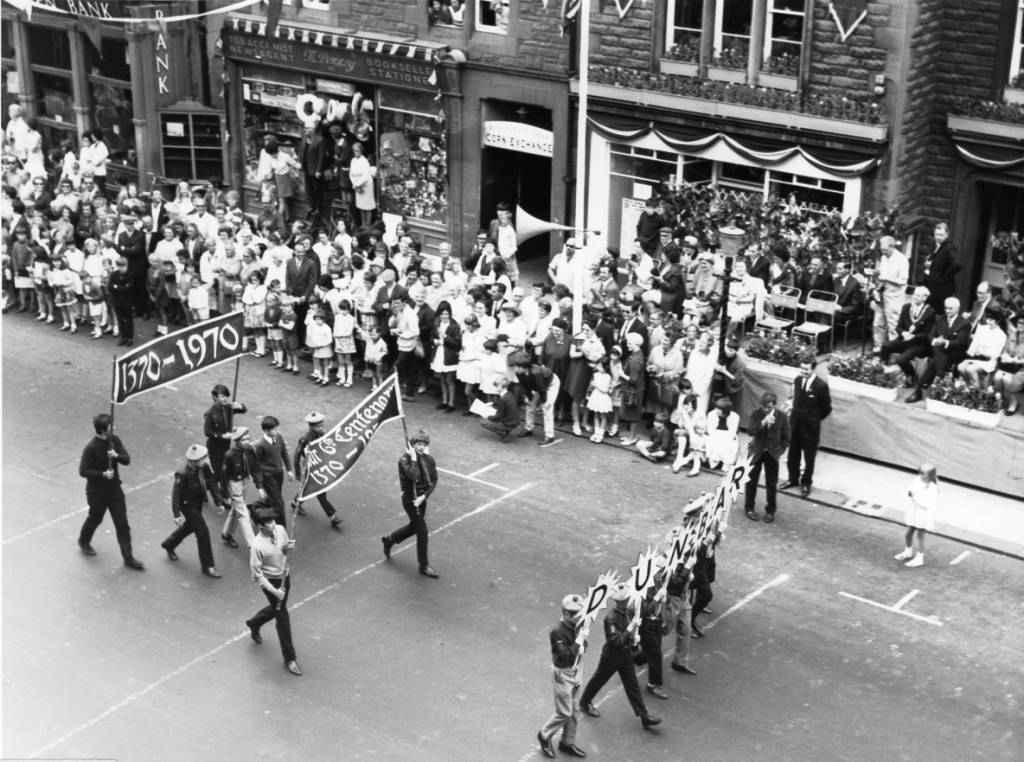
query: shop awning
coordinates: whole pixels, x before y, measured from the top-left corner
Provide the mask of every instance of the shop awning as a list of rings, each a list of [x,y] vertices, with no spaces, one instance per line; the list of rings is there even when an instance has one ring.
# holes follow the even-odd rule
[[[800,155],[816,168],[840,177],[853,177],[861,175],[879,166],[879,157],[865,159],[863,154],[814,146],[797,146],[781,141],[742,135],[730,135],[711,129],[662,124],[610,115],[601,115],[596,118],[588,115],[588,122],[594,131],[607,140],[618,142],[629,142],[652,133],[674,149],[691,155],[700,156],[722,142],[750,161],[765,167],[781,163],[796,155]]]

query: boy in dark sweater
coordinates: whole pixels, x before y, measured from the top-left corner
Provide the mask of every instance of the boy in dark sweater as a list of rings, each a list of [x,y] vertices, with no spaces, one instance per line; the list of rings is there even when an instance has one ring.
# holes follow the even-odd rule
[[[649,198],[645,202],[645,210],[641,214],[637,223],[637,237],[640,241],[644,251],[650,253],[657,247],[660,229],[666,225],[665,219],[657,212],[654,199]]]
[[[508,443],[510,433],[520,426],[520,412],[515,398],[508,388],[509,383],[507,378],[502,377],[494,381],[500,395],[495,405],[495,415],[488,417],[486,421],[480,422],[483,427],[500,435],[503,443]]]
[[[267,494],[268,503],[277,513],[281,524],[286,526],[284,513],[285,505],[282,492],[285,474],[291,482],[294,478],[294,473],[287,468],[290,462],[287,447],[278,430],[279,420],[272,416],[267,416],[262,419],[261,426],[264,435],[255,443],[254,451],[263,476],[263,487]]]

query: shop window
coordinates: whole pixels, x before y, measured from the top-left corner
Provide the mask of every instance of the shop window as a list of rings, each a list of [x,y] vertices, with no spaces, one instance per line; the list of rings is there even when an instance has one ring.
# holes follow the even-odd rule
[[[381,88],[380,95],[378,126],[380,135],[378,173],[381,209],[385,212],[433,222],[446,223],[448,207],[447,131],[444,111],[430,93]]]
[[[427,6],[427,18],[430,26],[454,27],[462,27],[464,16],[464,3],[460,0],[424,0]]]
[[[105,37],[102,41],[102,56],[89,41],[82,40],[85,51],[87,78],[93,119],[97,127],[102,129],[113,161],[124,162],[135,155],[133,114],[133,98],[127,41]]]
[[[479,31],[506,34],[509,18],[509,0],[476,0],[476,27]]]
[[[714,37],[714,63],[718,66],[735,69],[746,69],[749,57],[753,9],[753,4],[748,0],[719,0],[716,6]]]
[[[31,52],[33,66],[41,66],[70,72],[72,68],[72,56],[70,46],[70,40],[66,32],[34,26],[28,26],[28,46]]]
[[[698,62],[700,53],[704,7],[704,0],[668,0],[665,50],[666,56],[672,59],[687,62]]]
[[[72,58],[68,33],[30,25],[27,28],[28,44],[32,52],[31,74],[37,106],[40,132],[43,138],[45,147],[53,147],[66,138],[77,139],[77,123],[74,108],[75,101],[72,77]],[[8,37],[6,25],[3,36]]]
[[[797,77],[799,72],[805,18],[804,9],[804,0],[768,0],[763,58],[761,70],[767,72],[788,76]]]
[[[747,192],[751,191],[764,192],[765,180],[768,171],[758,167],[727,162],[720,162],[718,176],[719,184],[725,187]]]
[[[695,184],[706,184],[712,182],[714,177],[714,161],[710,160],[683,156],[682,179],[687,182]]]
[[[1011,62],[1009,74],[1009,80],[1012,87],[1024,89],[1024,0],[1019,0],[1016,23],[1014,31],[1014,38],[1011,55]]]
[[[15,51],[13,44],[14,24],[8,20],[3,20],[0,32],[0,78],[0,99],[2,103],[0,109],[0,128],[5,129],[9,119],[8,114],[10,106],[18,103],[18,97],[20,90],[20,82],[15,59]]]
[[[221,118],[219,114],[208,114],[164,112],[160,117],[165,177],[177,179],[206,180],[213,176],[223,176],[223,142],[221,136]]]
[[[840,211],[844,208],[845,183],[841,181],[833,181],[782,172],[770,171],[769,176],[769,195],[814,208],[824,212]]]
[[[74,124],[75,118],[73,108],[74,102],[72,82],[70,78],[56,75],[35,72],[33,76],[38,107],[37,116]]]
[[[292,156],[297,156],[303,132],[303,128],[295,110],[296,99],[307,91],[305,78],[301,73],[280,69],[251,66],[245,68],[242,84],[244,113],[246,171],[245,182],[256,185],[260,153],[268,136],[274,137],[280,150]],[[292,169],[292,185],[297,194],[303,193],[304,180],[299,170]]]

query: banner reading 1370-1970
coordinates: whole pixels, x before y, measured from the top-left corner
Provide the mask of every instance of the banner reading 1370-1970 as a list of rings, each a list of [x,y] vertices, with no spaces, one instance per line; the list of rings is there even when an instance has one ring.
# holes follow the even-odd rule
[[[117,358],[114,365],[113,402],[122,404],[132,397],[194,374],[242,355],[243,312],[233,312],[188,327],[154,340]]]

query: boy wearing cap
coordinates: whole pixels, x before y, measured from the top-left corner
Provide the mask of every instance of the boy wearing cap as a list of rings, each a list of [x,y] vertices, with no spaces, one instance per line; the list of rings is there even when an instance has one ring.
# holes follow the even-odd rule
[[[309,430],[298,440],[294,457],[294,471],[300,483],[304,483],[306,472],[306,450],[310,442],[317,440],[324,435],[323,423],[325,419],[324,415],[318,412],[312,412],[305,417]],[[320,493],[316,498],[326,514],[330,519],[332,527],[337,528],[342,523],[343,519],[337,515],[337,511],[329,501],[325,493]],[[307,515],[300,502],[296,511],[301,515]]]
[[[577,717],[574,700],[580,686],[579,673],[577,661],[581,646],[575,642],[583,621],[576,618],[583,606],[583,598],[578,595],[568,595],[563,598],[561,619],[556,627],[550,631],[550,641],[553,665],[552,672],[555,711],[539,732],[537,737],[542,751],[549,758],[555,757],[551,741],[560,729],[562,733],[559,750],[572,756],[585,757],[586,753],[574,744],[577,725]]]
[[[262,642],[260,627],[274,619],[286,668],[294,675],[301,676],[302,672],[297,663],[287,608],[287,599],[291,588],[287,557],[294,548],[295,542],[289,537],[285,528],[276,524],[274,510],[262,507],[255,512],[255,520],[259,528],[259,533],[252,541],[250,551],[250,563],[253,578],[262,589],[269,604],[244,624],[250,629],[251,638],[258,644]]]
[[[207,448],[200,445],[191,445],[186,452],[186,464],[177,470],[174,476],[171,499],[172,512],[177,528],[161,545],[173,562],[179,560],[175,550],[182,541],[191,534],[195,534],[203,573],[214,578],[221,578],[221,574],[216,570],[208,527],[202,514],[203,508],[208,501],[207,492],[212,496],[216,504],[224,506],[226,501],[210,466]]]
[[[245,481],[250,479],[256,484],[260,499],[267,500],[267,495],[263,487],[263,475],[254,451],[248,427],[236,427],[231,434],[231,447],[224,458],[223,469],[223,478],[226,483],[231,504],[231,508],[222,533],[222,539],[229,547],[236,548],[239,546],[233,537],[233,531],[240,522],[247,546],[251,547],[254,535],[249,511],[244,499]]]
[[[636,641],[637,624],[632,621],[628,611],[630,591],[628,584],[620,583],[612,591],[613,607],[605,617],[604,626],[606,639],[597,668],[584,690],[579,703],[580,709],[593,717],[600,717],[600,713],[592,704],[593,699],[614,674],[618,673],[631,706],[635,714],[640,717],[644,728],[648,729],[661,723],[662,718],[649,715],[640,690],[631,649]]]
[[[408,442],[407,451],[400,459],[398,464],[403,506],[410,519],[409,524],[391,533],[381,537],[385,557],[390,558],[392,547],[415,534],[417,541],[417,556],[420,574],[436,580],[439,576],[429,565],[427,552],[428,540],[428,531],[425,519],[427,507],[427,499],[436,487],[438,477],[436,462],[426,451],[430,441],[429,434],[421,428]]]

